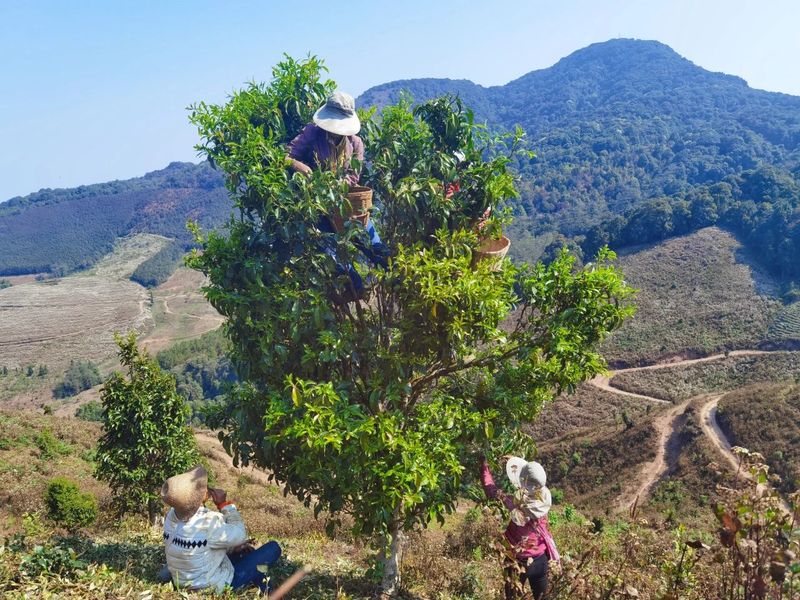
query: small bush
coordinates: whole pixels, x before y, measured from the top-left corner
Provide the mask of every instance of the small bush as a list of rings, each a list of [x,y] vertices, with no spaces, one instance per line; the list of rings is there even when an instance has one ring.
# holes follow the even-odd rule
[[[56,478],[49,483],[45,497],[48,508],[48,515],[53,521],[71,531],[83,527],[90,525],[96,520],[98,511],[97,500],[92,494],[80,492],[76,484],[65,478]]]
[[[34,441],[39,450],[39,457],[44,460],[51,460],[58,455],[67,455],[71,450],[69,446],[57,439],[49,428],[45,428],[35,437]]]
[[[75,417],[87,421],[98,422],[102,422],[102,404],[97,401],[93,400],[80,406],[76,411]]]
[[[70,579],[86,567],[86,562],[79,559],[74,549],[64,544],[56,544],[54,545],[36,545],[31,552],[24,555],[20,563],[20,571],[30,578],[34,578],[57,575]]]

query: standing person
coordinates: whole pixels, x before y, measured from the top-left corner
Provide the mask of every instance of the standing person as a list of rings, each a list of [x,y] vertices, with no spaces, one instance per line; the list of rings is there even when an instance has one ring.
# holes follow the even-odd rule
[[[293,170],[308,175],[315,169],[343,170],[345,179],[350,186],[357,186],[360,178],[360,165],[364,160],[364,143],[357,134],[360,130],[361,124],[355,109],[355,103],[352,96],[339,90],[329,96],[325,104],[317,110],[313,116],[313,122],[305,126],[301,132],[288,144],[288,156]],[[370,219],[365,227],[370,240],[369,246],[356,242],[357,247],[372,263],[387,269],[389,249],[382,242]],[[363,281],[351,264],[346,268],[339,265],[342,270],[347,272],[352,281],[356,292],[360,293],[363,289]],[[334,234],[335,230],[329,217],[324,216],[317,225],[325,233]],[[334,246],[326,246],[324,251],[336,260]],[[358,167],[354,167],[352,161],[354,157],[358,163]]]
[[[217,488],[208,488],[208,477],[205,469],[199,466],[188,472],[171,477],[164,483],[161,493],[163,501],[171,507],[165,519],[163,536],[169,574],[175,586],[194,590],[210,588],[220,592],[227,586],[237,589],[252,585],[258,586],[263,592],[266,588],[265,575],[257,570],[258,565],[272,565],[280,558],[281,550],[277,542],[271,541],[256,549],[249,544],[243,520],[234,503],[227,499],[225,490]],[[210,497],[219,512],[209,510],[202,505]]]
[[[552,503],[551,494],[546,485],[546,472],[539,462],[529,462],[517,457],[507,457],[506,471],[509,479],[517,491],[512,495],[506,494],[495,485],[485,457],[480,457],[480,471],[481,479],[487,498],[500,499],[511,512],[511,519],[505,531],[505,537],[511,545],[522,571],[521,578],[523,585],[528,581],[536,600],[545,598],[548,582],[549,560],[560,561],[560,557],[548,527],[547,515]],[[516,590],[507,583],[505,591],[507,600],[516,599]]]

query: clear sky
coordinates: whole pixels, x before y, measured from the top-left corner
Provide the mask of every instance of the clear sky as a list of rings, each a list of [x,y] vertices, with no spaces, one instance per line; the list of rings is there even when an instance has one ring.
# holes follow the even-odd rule
[[[66,187],[138,176],[177,160],[197,160],[195,131],[188,123],[185,107],[198,100],[219,102],[245,81],[268,79],[271,67],[285,52],[298,57],[311,52],[324,58],[340,88],[357,95],[371,86],[401,78],[428,77],[466,78],[484,85],[502,84],[535,69],[547,67],[566,55],[589,44],[620,36],[659,40],[702,67],[743,77],[752,87],[800,95],[800,0],[545,0],[493,1],[489,0],[291,1],[50,0],[0,1],[0,201],[47,187]]]

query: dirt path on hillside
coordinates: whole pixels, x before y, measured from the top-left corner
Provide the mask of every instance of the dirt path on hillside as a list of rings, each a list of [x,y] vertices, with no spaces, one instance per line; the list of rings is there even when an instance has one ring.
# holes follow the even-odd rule
[[[682,421],[681,417],[687,406],[700,395],[683,401],[655,417],[652,423],[658,434],[656,457],[651,461],[644,464],[636,480],[625,490],[621,493],[616,502],[616,510],[621,511],[628,510],[635,504],[642,504],[656,483],[670,471],[671,466],[677,459],[679,448],[670,442]],[[695,359],[688,359],[645,366],[622,369],[613,372],[606,376],[598,376],[588,382],[599,389],[620,395],[662,404],[672,404],[663,399],[627,392],[612,386],[611,381],[615,375],[629,372],[664,369],[720,360],[735,357],[782,353],[787,351],[736,350],[723,354],[717,354]],[[716,418],[716,409],[722,394],[701,395],[708,398],[701,408],[700,420],[703,433],[724,458],[727,465],[736,472],[740,471],[738,458],[732,453],[730,443],[718,424]]]
[[[620,369],[613,372],[612,375],[621,373],[663,369],[668,368],[684,366],[689,366],[700,363],[711,362],[728,358],[747,356],[756,356],[770,354],[775,354],[790,353],[793,351],[785,350],[758,350],[746,349],[744,350],[737,350],[711,355],[705,357],[690,359],[683,359],[675,361],[671,361],[661,362],[650,365]]]
[[[205,430],[196,430],[195,435],[198,445],[216,460],[222,463],[231,470],[248,476],[256,482],[265,485],[273,485],[268,478],[268,474],[262,470],[251,467],[246,468],[234,466],[232,457],[226,452],[218,438],[213,432]]]
[[[599,375],[592,379],[589,383],[599,389],[619,395],[652,402],[666,404],[672,404],[670,401],[625,391],[615,387],[610,384],[610,379],[616,374],[624,372],[621,370],[609,375]]]
[[[738,459],[731,450],[731,444],[719,426],[716,416],[718,403],[721,396],[716,396],[711,398],[701,407],[700,414],[700,420],[701,428],[704,434],[724,458],[730,467],[735,471],[739,471],[740,467]]]
[[[655,458],[651,461],[644,464],[637,478],[628,488],[621,493],[616,502],[616,511],[628,511],[634,504],[638,504],[648,497],[651,490],[660,479],[670,471],[677,459],[675,444],[670,443],[683,420],[682,416],[686,408],[694,398],[690,398],[659,414],[653,421],[653,426],[657,432],[658,438]]]

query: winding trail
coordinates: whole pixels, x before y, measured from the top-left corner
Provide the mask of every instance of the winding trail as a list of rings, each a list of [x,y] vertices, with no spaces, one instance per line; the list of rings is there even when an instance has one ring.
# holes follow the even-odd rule
[[[721,396],[717,396],[712,398],[701,407],[700,416],[700,424],[703,432],[725,459],[729,466],[735,471],[739,471],[739,461],[731,450],[731,445],[724,433],[719,426],[716,416],[718,403]]]
[[[234,466],[232,457],[226,452],[218,438],[213,432],[206,430],[195,430],[194,435],[200,446],[215,459],[223,463],[231,470],[248,476],[253,480],[263,485],[272,485],[265,471],[252,467],[247,468]]]
[[[635,398],[659,404],[668,404],[672,406],[654,418],[653,425],[658,434],[658,440],[655,459],[644,464],[637,478],[627,489],[622,491],[616,502],[616,510],[621,511],[628,510],[645,500],[656,483],[662,479],[669,471],[669,452],[670,440],[677,430],[681,418],[687,406],[698,398],[707,398],[700,409],[700,419],[702,431],[733,471],[739,472],[739,460],[732,452],[730,443],[716,420],[717,405],[723,394],[704,394],[686,399],[677,405],[663,399],[624,391],[613,386],[611,382],[615,375],[630,372],[664,369],[720,360],[736,357],[783,353],[788,351],[739,350],[721,354],[717,354],[695,359],[687,359],[644,366],[616,370],[606,375],[598,375],[588,383],[599,389],[619,395]]]

